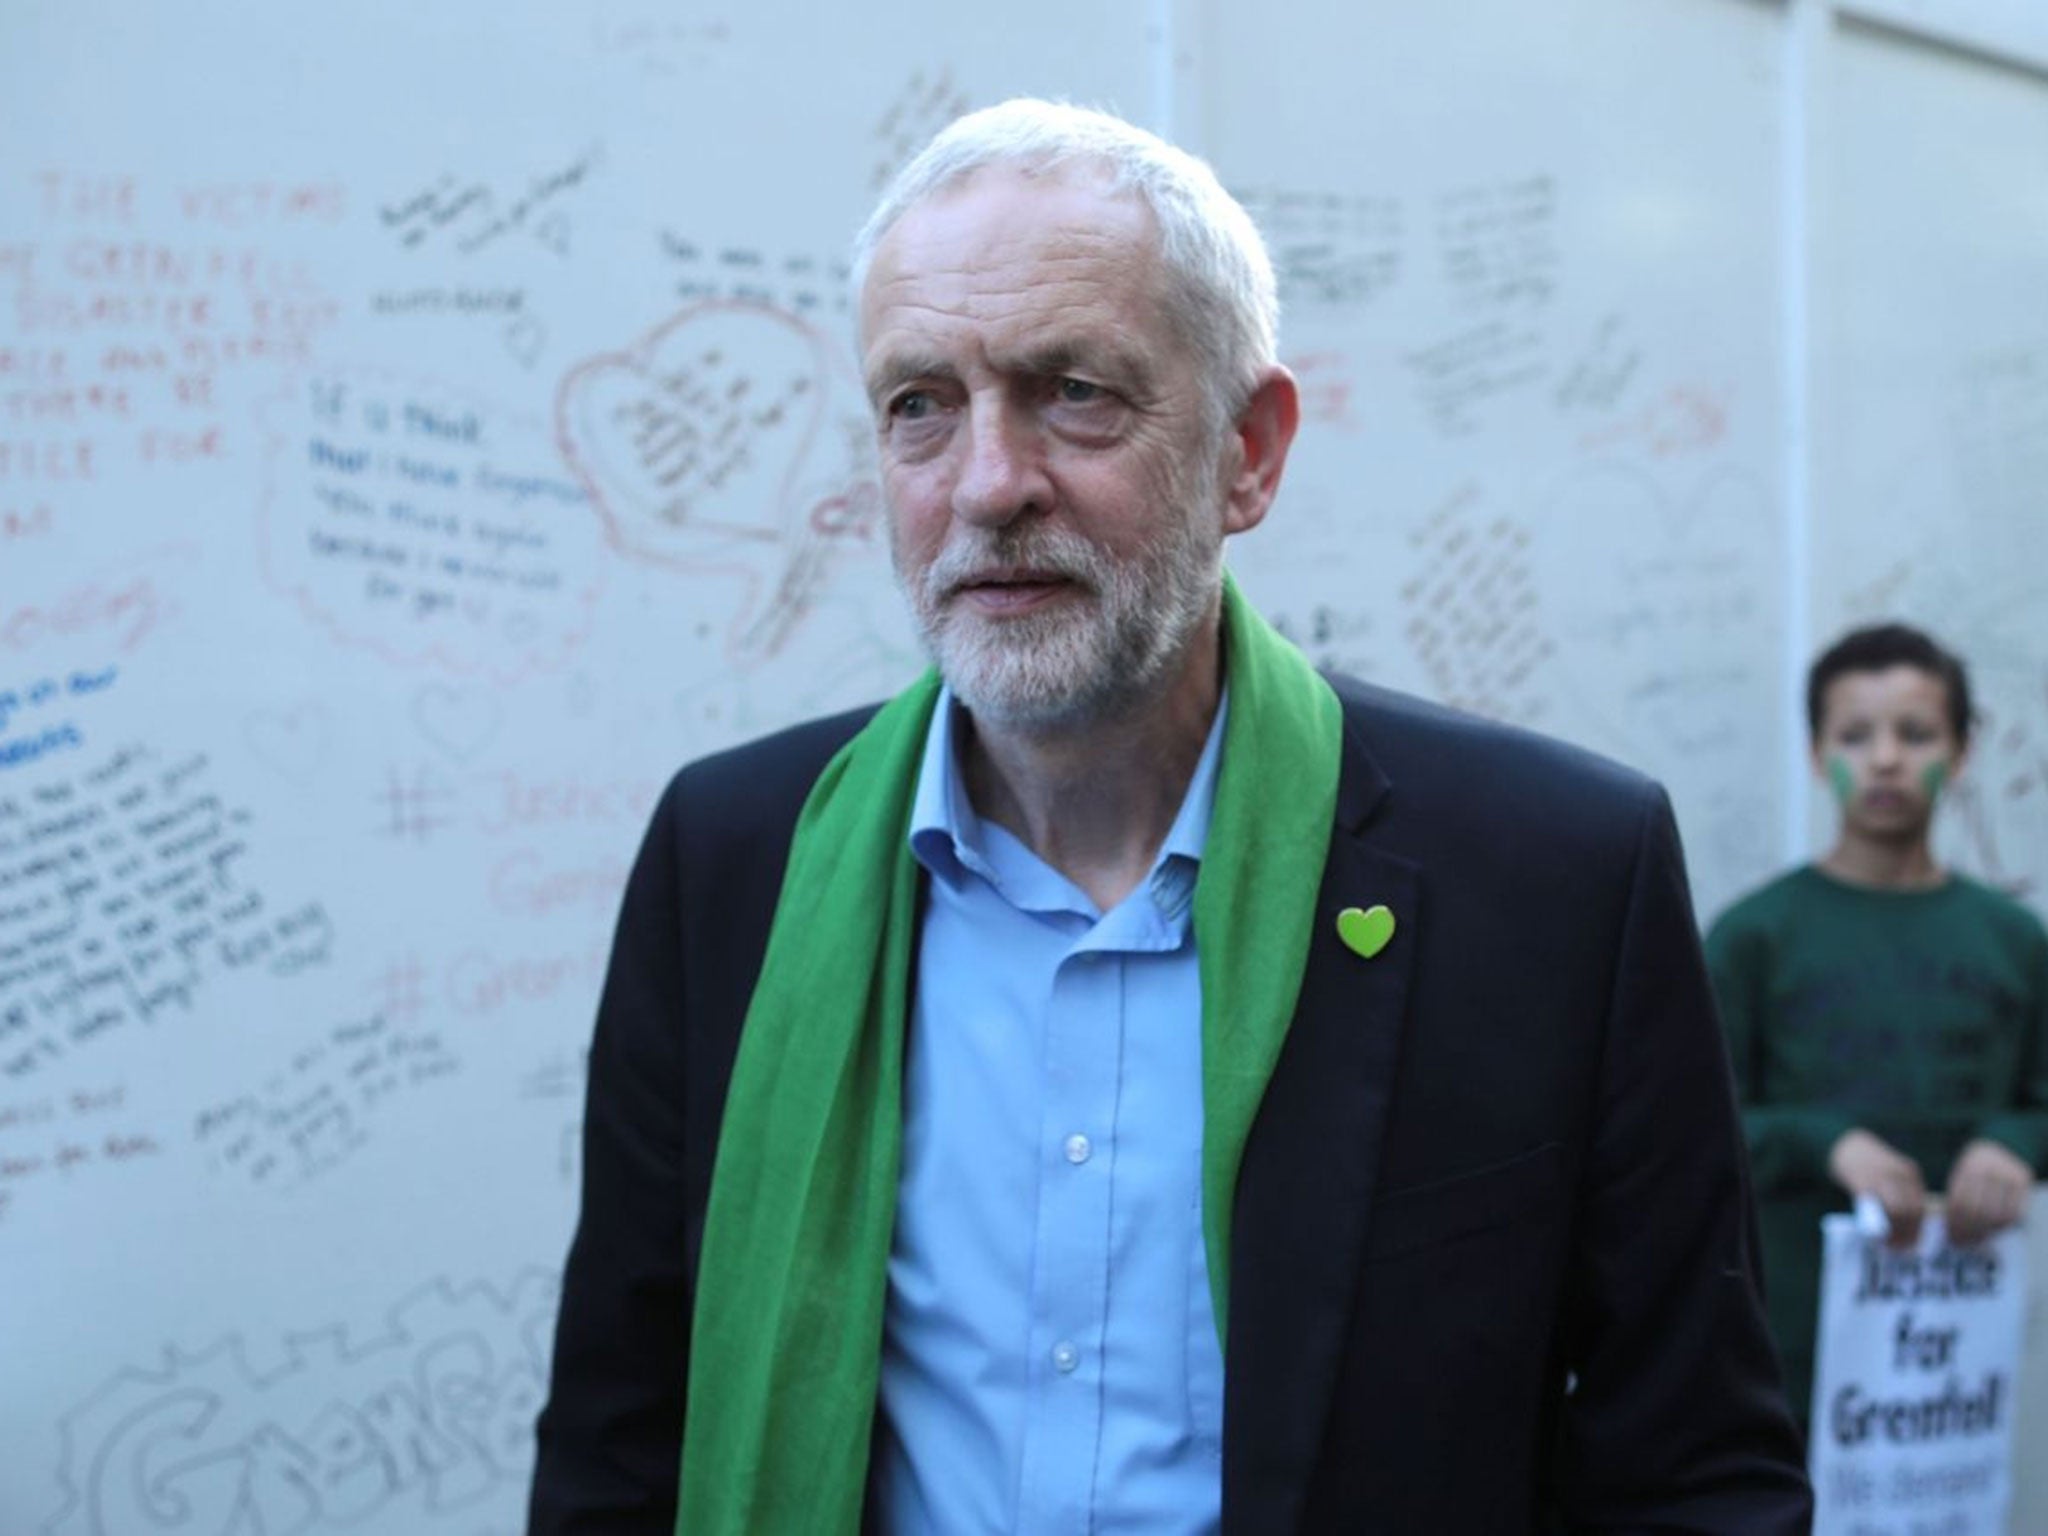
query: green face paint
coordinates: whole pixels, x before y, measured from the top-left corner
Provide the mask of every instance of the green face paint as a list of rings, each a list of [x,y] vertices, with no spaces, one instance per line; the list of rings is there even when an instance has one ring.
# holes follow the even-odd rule
[[[1838,755],[1831,755],[1826,762],[1826,770],[1829,785],[1838,803],[1846,807],[1854,795],[1854,774],[1846,759]]]
[[[1950,768],[1946,762],[1936,762],[1928,766],[1923,772],[1921,778],[1922,788],[1930,806],[1937,804],[1949,778]]]

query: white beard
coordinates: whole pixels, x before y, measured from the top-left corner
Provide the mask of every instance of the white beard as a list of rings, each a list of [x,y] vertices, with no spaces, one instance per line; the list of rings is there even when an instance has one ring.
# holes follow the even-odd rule
[[[958,524],[934,562],[921,573],[904,571],[899,550],[897,571],[926,647],[952,690],[974,716],[990,723],[1029,728],[1090,723],[1145,698],[1173,668],[1216,603],[1221,571],[1221,534],[1198,527],[1196,517],[1184,509],[1158,542],[1134,559],[1119,561],[1077,532],[1028,518],[992,532]],[[992,568],[1026,568],[1072,581],[1081,595],[1014,618],[986,619],[951,598],[957,584]],[[1206,508],[1206,499],[1175,498],[1180,509]]]

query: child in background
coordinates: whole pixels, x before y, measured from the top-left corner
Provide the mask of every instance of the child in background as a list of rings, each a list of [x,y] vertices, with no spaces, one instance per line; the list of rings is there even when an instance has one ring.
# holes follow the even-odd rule
[[[1739,900],[1712,926],[1705,945],[1736,1073],[1759,1208],[1767,1300],[1795,1415],[1803,1421],[1810,1405],[1823,1215],[1869,1193],[1884,1205],[1894,1243],[1914,1242],[1932,1190],[1943,1190],[1950,1239],[1968,1245],[2019,1221],[2048,1153],[2048,933],[2026,907],[1936,862],[1929,834],[1940,795],[1966,762],[1972,714],[1968,678],[1960,661],[1918,630],[1890,623],[1851,632],[1820,656],[1808,675],[1807,705],[1813,763],[1840,807],[1840,828],[1831,851]]]

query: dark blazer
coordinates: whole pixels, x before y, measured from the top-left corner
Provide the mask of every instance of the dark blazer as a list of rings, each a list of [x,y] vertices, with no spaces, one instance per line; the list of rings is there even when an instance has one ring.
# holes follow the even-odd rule
[[[1229,1536],[1306,1532],[1494,1536],[1561,1530],[1791,1536],[1809,1529],[1810,1500],[1759,1305],[1744,1154],[1673,823],[1663,792],[1643,777],[1562,745],[1335,678],[1347,722],[1338,802],[1300,1005],[1243,1153],[1231,1240],[1222,1521]],[[722,1100],[801,801],[826,758],[866,717],[864,712],[810,724],[691,766],[668,788],[630,878],[591,1053],[582,1217],[567,1265],[550,1400],[540,1420],[533,1534],[672,1531],[691,1295]],[[1392,943],[1366,961],[1337,939],[1335,913],[1377,903],[1397,916]]]

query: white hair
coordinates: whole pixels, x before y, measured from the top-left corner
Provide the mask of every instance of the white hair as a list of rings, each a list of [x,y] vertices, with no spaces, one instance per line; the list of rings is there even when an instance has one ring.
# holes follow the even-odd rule
[[[1278,297],[1270,256],[1253,220],[1202,160],[1111,114],[1065,103],[1020,97],[957,118],[894,177],[854,241],[850,268],[853,290],[861,291],[878,244],[904,213],[992,164],[1012,167],[1028,175],[1048,174],[1079,163],[1103,170],[1113,191],[1136,193],[1152,215],[1159,233],[1159,253],[1169,277],[1164,300],[1169,321],[1202,360],[1210,428],[1219,432],[1240,414],[1265,368],[1277,361]]]

